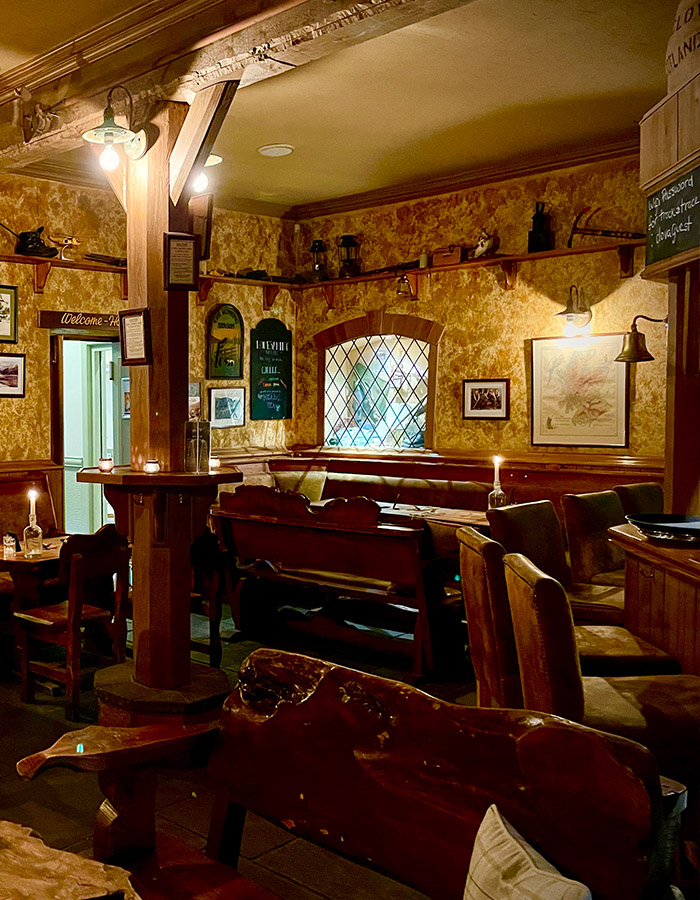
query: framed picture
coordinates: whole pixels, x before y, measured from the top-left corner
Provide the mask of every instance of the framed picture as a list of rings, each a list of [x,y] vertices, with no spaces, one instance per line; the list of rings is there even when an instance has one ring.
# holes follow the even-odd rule
[[[122,403],[121,407],[122,411],[122,419],[130,419],[130,410],[131,406],[130,397],[130,377],[122,377],[121,382],[121,391]]]
[[[572,338],[540,338],[532,340],[532,445],[565,445],[607,447],[625,447],[628,443],[628,366],[614,361],[622,346],[623,334],[605,334]]]
[[[188,384],[188,416],[189,420],[202,418],[201,398],[201,392],[202,386],[200,381],[190,381]]]
[[[16,286],[10,286],[0,285],[0,343],[17,343],[17,321],[18,299],[18,290]]]
[[[509,379],[472,379],[463,381],[463,419],[487,419],[508,420],[510,415],[509,396]]]
[[[237,308],[231,304],[220,304],[213,308],[208,315],[206,335],[207,353],[207,379],[240,379],[242,375],[243,343],[244,342],[243,319]]]
[[[0,353],[0,397],[25,397],[25,354],[8,354]]]
[[[123,365],[150,365],[152,361],[151,348],[150,321],[150,312],[148,308],[123,310],[119,312],[120,328],[121,361]]]
[[[196,234],[165,232],[164,237],[164,286],[166,290],[180,290],[193,291],[198,289],[199,278],[200,236]]]
[[[245,388],[241,387],[229,388],[215,388],[209,388],[210,408],[210,424],[212,428],[225,428],[244,425],[245,419]]]

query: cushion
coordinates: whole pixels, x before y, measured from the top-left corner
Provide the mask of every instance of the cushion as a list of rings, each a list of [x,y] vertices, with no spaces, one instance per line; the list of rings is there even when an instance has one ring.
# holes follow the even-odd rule
[[[472,854],[463,900],[591,900],[591,893],[582,883],[564,877],[521,837],[517,831],[501,816],[496,806],[492,804],[487,811],[477,833]]]

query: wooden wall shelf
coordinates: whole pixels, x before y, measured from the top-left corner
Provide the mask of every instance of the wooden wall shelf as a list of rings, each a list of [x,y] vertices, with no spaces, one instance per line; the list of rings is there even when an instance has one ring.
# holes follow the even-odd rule
[[[297,284],[265,280],[258,280],[240,277],[209,275],[200,275],[197,297],[199,303],[205,303],[214,284],[221,283],[261,287],[263,291],[263,308],[266,310],[270,309],[280,289],[297,290],[301,286]]]
[[[15,254],[0,254],[0,262],[26,264],[34,266],[34,293],[43,293],[47,281],[52,270],[56,268],[60,268],[96,272],[102,272],[122,275],[122,297],[126,299],[128,292],[127,270],[123,267],[115,266],[84,260],[74,260],[55,258],[48,259],[40,257],[26,256]]]

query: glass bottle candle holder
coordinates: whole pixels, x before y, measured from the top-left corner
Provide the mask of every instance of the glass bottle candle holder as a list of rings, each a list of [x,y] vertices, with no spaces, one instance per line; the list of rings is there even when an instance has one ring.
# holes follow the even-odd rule
[[[505,492],[501,489],[500,482],[495,482],[493,490],[488,494],[487,501],[487,505],[488,509],[502,507],[507,505],[507,498]]]
[[[184,471],[190,473],[198,473],[207,472],[210,467],[210,422],[194,419],[185,423],[185,454]]]

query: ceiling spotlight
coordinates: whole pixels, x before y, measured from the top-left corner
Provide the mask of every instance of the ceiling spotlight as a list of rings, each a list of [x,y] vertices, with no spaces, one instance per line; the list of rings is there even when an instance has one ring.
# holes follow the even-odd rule
[[[271,157],[280,157],[289,155],[294,152],[294,146],[287,144],[268,144],[257,148],[257,152],[264,156]]]
[[[209,181],[207,175],[202,171],[195,179],[192,186],[195,193],[202,193],[207,189]]]
[[[210,153],[207,158],[204,164],[206,168],[207,167],[219,165],[224,159],[220,156],[214,153]]]

